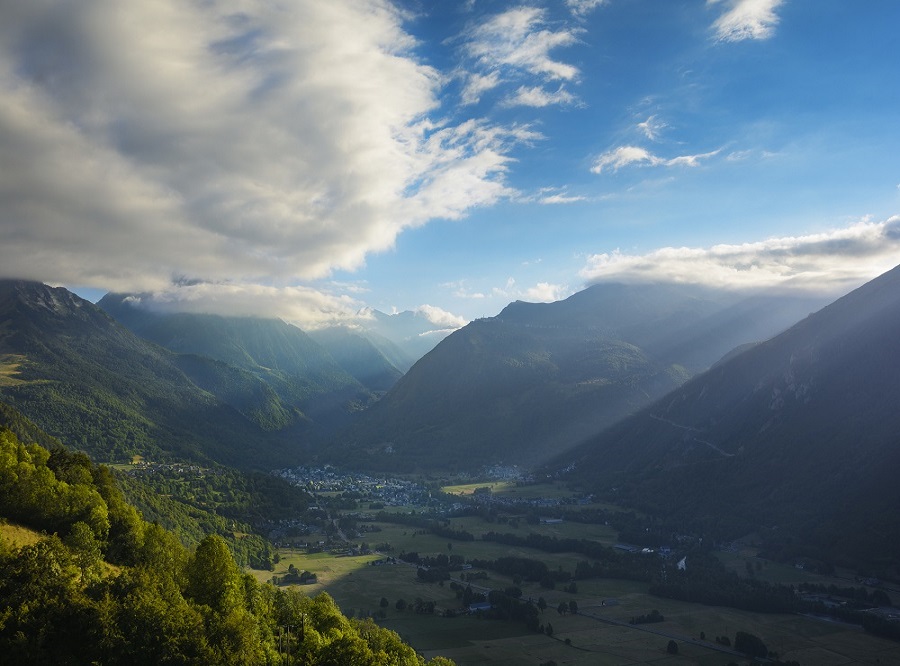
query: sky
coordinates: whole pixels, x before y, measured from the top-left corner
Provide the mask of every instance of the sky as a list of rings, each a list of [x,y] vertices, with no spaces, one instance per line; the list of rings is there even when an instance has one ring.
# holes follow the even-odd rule
[[[496,314],[511,300],[556,301],[598,281],[677,281],[740,289],[816,290],[839,295],[900,263],[900,2],[890,0],[559,0],[516,2],[493,0],[128,0],[0,0],[0,275],[64,285],[94,300],[107,291],[138,293],[157,308],[281,317],[306,329],[351,319],[363,310],[416,311],[442,329]]]

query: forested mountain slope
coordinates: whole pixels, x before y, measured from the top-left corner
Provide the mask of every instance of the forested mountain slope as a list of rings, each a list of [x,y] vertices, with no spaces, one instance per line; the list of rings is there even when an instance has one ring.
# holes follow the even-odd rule
[[[639,413],[554,461],[553,468],[576,466],[570,477],[589,488],[660,515],[690,517],[730,535],[761,528],[772,552],[786,557],[794,553],[846,562],[893,563],[900,540],[900,487],[896,479],[900,456],[900,266],[799,322],[781,335],[734,356],[682,386]]]
[[[107,293],[98,305],[139,336],[191,359],[179,361],[180,366],[192,380],[245,413],[250,413],[268,429],[281,429],[300,421],[306,421],[326,429],[342,424],[349,413],[373,400],[373,394],[334,359],[325,348],[300,329],[279,319],[252,317],[229,317],[211,314],[183,313],[158,313],[137,305],[141,297]]]
[[[767,338],[807,314],[818,300],[782,297],[753,298],[677,285],[636,285],[602,284],[584,290],[561,302],[545,304],[512,303],[496,317],[477,320],[450,335],[422,359],[340,439],[348,458],[358,465],[399,469],[472,469],[487,463],[536,464],[579,443],[684,382],[696,371],[705,369],[738,344]]]
[[[34,282],[0,281],[0,397],[51,434],[101,460],[127,460],[133,455],[220,462],[244,467],[296,461],[296,447],[272,437],[246,416],[191,381],[181,366],[184,358],[136,336],[97,307],[62,288],[53,288]]]

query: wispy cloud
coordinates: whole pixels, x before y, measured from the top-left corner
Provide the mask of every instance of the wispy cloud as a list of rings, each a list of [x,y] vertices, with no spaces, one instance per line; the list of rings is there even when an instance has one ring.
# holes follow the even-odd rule
[[[581,275],[588,282],[610,281],[643,282],[670,281],[740,289],[785,288],[836,294],[863,283],[900,263],[900,215],[880,222],[864,220],[848,227],[806,236],[772,238],[758,242],[735,245],[718,245],[707,248],[667,247],[642,255],[631,255],[617,251],[589,256]]]
[[[579,195],[572,195],[568,194],[567,188],[563,188],[547,187],[540,190],[537,195],[529,200],[534,200],[543,205],[557,205],[568,204],[587,201],[587,197]]]
[[[506,99],[504,103],[508,106],[527,106],[539,108],[557,104],[562,105],[573,103],[577,101],[576,97],[561,87],[554,91],[549,91],[541,87],[529,87],[521,86],[513,96]]]
[[[551,55],[551,51],[558,48],[568,46],[576,42],[575,32],[571,30],[551,30],[546,28],[545,11],[535,7],[518,7],[494,16],[479,24],[471,31],[466,46],[467,53],[482,65],[489,68],[505,66],[551,79],[574,80],[578,74],[578,68],[555,59]]]
[[[473,103],[481,98],[482,93],[504,84],[517,86],[516,92],[505,97],[504,104],[541,107],[553,104],[569,104],[577,99],[557,82],[575,82],[579,76],[578,68],[554,57],[551,52],[576,43],[580,29],[565,27],[553,30],[549,27],[544,9],[523,6],[510,9],[473,25],[461,38],[463,54],[470,65],[462,95],[463,103]],[[555,83],[555,90],[546,90],[544,86]]]
[[[575,16],[584,16],[591,12],[600,6],[607,3],[609,0],[566,0],[566,4]]]
[[[655,141],[659,139],[663,130],[664,130],[669,126],[663,121],[658,119],[655,115],[651,115],[645,121],[638,123],[637,128],[648,140]]]
[[[560,205],[576,203],[586,201],[586,197],[578,195],[568,195],[560,193],[547,195],[540,198],[539,203],[546,205]]]
[[[666,159],[658,156],[641,147],[629,145],[620,147],[602,154],[594,162],[591,168],[591,172],[599,174],[609,170],[617,171],[621,168],[632,165],[641,166],[664,166],[668,167],[681,166],[695,167],[699,165],[700,161],[711,158],[718,154],[720,150],[711,151],[706,153],[691,155],[684,155]]]
[[[729,7],[714,23],[712,27],[718,41],[733,42],[750,39],[763,40],[772,36],[779,21],[776,9],[783,4],[783,0],[707,0],[707,5],[716,5],[724,3]]]
[[[0,272],[6,275],[127,291],[162,290],[178,275],[197,279],[228,294],[239,284],[296,284],[362,266],[368,253],[390,249],[399,233],[437,218],[459,218],[476,206],[491,205],[514,194],[505,180],[513,149],[538,137],[530,128],[502,126],[475,118],[448,124],[439,104],[445,79],[416,56],[416,42],[404,29],[404,16],[385,0],[273,3],[262,0],[228,3],[135,0],[124,4],[110,0],[46,0],[5,9],[0,36],[0,163],[11,166],[0,180]],[[572,37],[538,29],[539,18],[510,20],[517,40],[500,54],[520,68],[565,80],[574,69],[548,58],[549,51]]]
[[[465,83],[461,97],[464,105],[476,104],[480,101],[483,94],[497,87],[501,82],[499,71],[495,70],[485,74],[471,73],[467,73]]]

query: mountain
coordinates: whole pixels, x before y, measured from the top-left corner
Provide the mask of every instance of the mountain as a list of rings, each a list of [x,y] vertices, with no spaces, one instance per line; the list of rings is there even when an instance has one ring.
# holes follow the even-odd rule
[[[680,285],[638,285],[602,284],[586,289],[565,300],[550,304],[512,303],[496,317],[477,320],[448,336],[404,375],[384,398],[358,417],[355,424],[340,437],[348,458],[360,465],[413,468],[472,469],[487,463],[533,465],[569,448],[677,386],[739,344],[769,337],[810,311],[811,299],[745,297]]]
[[[138,335],[181,355],[179,366],[193,381],[268,429],[277,430],[306,419],[325,430],[346,420],[348,413],[373,399],[371,392],[339,365],[325,349],[302,330],[279,319],[250,317],[229,317],[211,314],[181,313],[160,313],[138,305],[141,297],[119,294],[107,294],[97,303],[100,307]]]
[[[900,488],[895,477],[900,465],[900,266],[806,318],[778,336],[729,357],[640,412],[552,462],[555,468],[575,466],[569,477],[589,489],[661,517],[693,520],[725,538],[760,529],[770,553],[876,566],[892,562],[900,542]]]
[[[383,393],[393,386],[403,373],[388,356],[399,358],[402,354],[398,349],[393,353],[384,350],[393,346],[391,342],[385,339],[381,345],[377,345],[366,334],[344,326],[334,326],[309,332],[310,337],[327,351],[339,366],[369,390],[378,393]]]
[[[0,397],[50,434],[102,461],[129,459],[132,455],[220,462],[242,466],[283,464],[296,460],[298,446],[271,436],[239,412],[193,382],[181,367],[191,361],[135,335],[99,308],[62,288],[52,288],[36,282],[0,280]]]
[[[405,372],[419,359],[434,348],[437,344],[452,331],[433,322],[421,312],[405,311],[392,314],[388,314],[372,309],[367,309],[360,313],[359,325],[367,338],[401,371]]]

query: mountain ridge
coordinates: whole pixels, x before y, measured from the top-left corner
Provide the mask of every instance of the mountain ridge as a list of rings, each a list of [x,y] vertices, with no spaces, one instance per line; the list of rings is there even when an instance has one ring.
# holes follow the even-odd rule
[[[760,308],[739,306],[750,301],[737,296],[681,285],[604,285],[589,288],[563,301],[548,304],[512,303],[495,317],[479,319],[452,333],[415,364],[382,399],[356,418],[356,423],[341,435],[348,442],[343,450],[359,464],[451,467],[497,463],[535,465],[580,442],[684,381],[698,369],[707,367],[751,335],[782,330],[789,311],[806,313],[813,299],[772,300],[782,305],[769,309],[770,317],[754,321]],[[709,329],[715,323],[724,333],[711,344]]]
[[[894,369],[900,356],[900,266],[813,313],[783,333],[727,359],[554,462],[557,467],[576,466],[570,478],[607,496],[661,515],[695,515],[708,524],[732,524],[731,537],[742,530],[763,529],[771,552],[820,554],[847,561],[888,559],[900,540],[900,528],[890,518],[900,510],[900,496],[892,472],[900,467],[900,413],[900,381]],[[854,538],[840,538],[850,524]]]
[[[53,288],[36,282],[0,280],[0,362],[5,380],[0,383],[0,397],[50,434],[102,460],[126,460],[135,454],[213,461],[244,466],[295,458],[291,448],[285,441],[268,436],[233,408],[194,384],[178,366],[176,354],[138,337],[97,306],[61,288]]]

